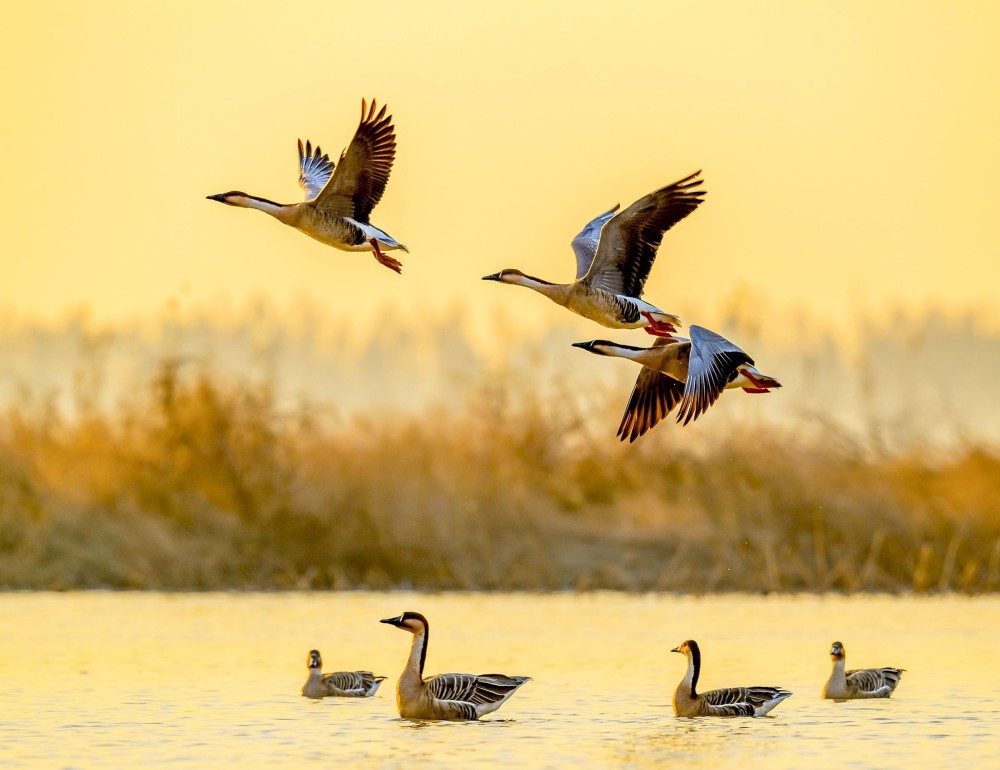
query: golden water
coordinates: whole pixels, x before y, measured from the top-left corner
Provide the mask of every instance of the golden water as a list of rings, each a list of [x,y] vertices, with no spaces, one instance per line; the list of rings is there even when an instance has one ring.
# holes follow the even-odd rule
[[[746,765],[777,768],[868,767],[996,767],[1000,761],[1000,598],[686,597],[611,594],[556,595],[365,593],[314,594],[68,594],[0,594],[0,767],[48,768],[217,767],[539,767],[634,767],[711,768]],[[533,676],[500,710],[478,723],[415,723],[397,718],[393,688],[408,651],[409,635],[376,621],[405,610],[422,611],[432,623],[427,672],[499,672]],[[781,685],[796,694],[764,719],[680,720],[671,713],[671,693],[683,674],[685,660],[668,651],[686,638],[697,638],[703,651],[702,688],[756,684]],[[836,704],[817,697],[829,671],[828,648],[835,638],[846,645],[849,666],[892,665],[908,669],[893,699]],[[305,656],[313,646],[322,650],[326,670],[368,668],[390,677],[374,699],[303,699],[297,694],[306,677]]]

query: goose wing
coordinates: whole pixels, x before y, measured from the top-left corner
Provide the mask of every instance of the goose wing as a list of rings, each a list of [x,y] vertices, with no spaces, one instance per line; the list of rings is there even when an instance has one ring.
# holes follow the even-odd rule
[[[684,392],[676,422],[686,425],[713,405],[728,383],[735,378],[739,366],[743,364],[753,365],[753,361],[743,350],[720,335],[700,326],[690,326],[691,348],[688,371]]]
[[[699,178],[700,171],[645,196],[611,218],[601,229],[597,248],[588,272],[582,280],[595,287],[617,294],[639,298],[665,231],[692,212],[701,203],[705,190],[696,189],[703,181]]]
[[[855,670],[845,671],[848,687],[868,697],[889,697],[899,683],[903,669],[888,668]]]
[[[315,199],[316,206],[337,216],[346,216],[367,224],[371,211],[382,197],[390,174],[396,148],[394,128],[391,116],[387,116],[385,105],[376,113],[377,106],[374,99],[369,109],[363,99],[361,121],[350,144],[341,156],[340,161],[326,185]]]
[[[318,144],[314,149],[309,141],[304,144],[298,139],[299,169],[299,185],[306,192],[306,201],[314,199],[328,182],[334,170],[334,164],[329,158],[328,154],[322,152]]]
[[[476,706],[501,702],[515,690],[527,681],[529,677],[510,676],[499,674],[472,675],[468,674],[441,674],[426,680],[426,684],[434,697],[443,700],[465,702]]]
[[[720,716],[755,716],[757,709],[788,692],[776,687],[737,687],[735,688],[725,688],[702,693],[702,697],[713,715]]]
[[[354,672],[334,672],[323,676],[323,682],[329,688],[333,688],[346,694],[363,696],[369,692],[376,681],[381,681],[386,677],[377,677],[368,671],[358,671]]]
[[[577,266],[576,280],[579,280],[585,276],[589,270],[597,250],[600,234],[603,227],[619,209],[620,205],[616,204],[614,208],[590,221],[573,240],[571,244],[576,256]]]
[[[666,417],[682,398],[685,388],[685,384],[668,375],[644,366],[638,376],[618,429],[617,435],[623,442],[627,436],[631,443],[652,428],[661,420]],[[661,347],[672,343],[677,344],[674,340],[659,338],[654,342],[653,347]]]

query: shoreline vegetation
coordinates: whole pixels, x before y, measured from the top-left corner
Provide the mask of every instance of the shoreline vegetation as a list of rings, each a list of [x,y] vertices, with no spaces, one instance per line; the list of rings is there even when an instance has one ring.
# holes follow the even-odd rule
[[[333,419],[324,408],[304,402],[289,408],[277,397],[274,380],[224,375],[177,357],[165,357],[148,380],[108,411],[80,396],[72,418],[45,399],[24,398],[0,410],[0,589],[303,590],[351,589],[735,592],[994,592],[1000,590],[1000,451],[972,440],[946,454],[928,452],[919,444],[889,451],[828,426],[820,431],[734,419],[718,407],[700,421],[717,421],[709,441],[667,422],[633,445],[618,443],[613,432],[628,392],[600,387],[582,395],[567,374],[539,391],[529,376],[486,375],[459,398],[408,413],[366,407]]]

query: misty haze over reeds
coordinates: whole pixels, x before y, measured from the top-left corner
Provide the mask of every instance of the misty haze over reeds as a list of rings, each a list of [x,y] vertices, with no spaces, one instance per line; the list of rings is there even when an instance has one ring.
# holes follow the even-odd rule
[[[1000,410],[993,395],[1000,376],[1000,336],[975,319],[896,319],[836,333],[817,330],[807,319],[785,318],[785,340],[768,339],[737,311],[721,329],[786,386],[767,397],[728,392],[703,418],[682,430],[669,419],[633,445],[619,444],[614,434],[638,369],[626,362],[599,359],[569,347],[569,342],[608,336],[640,344],[644,339],[574,323],[523,339],[476,340],[466,334],[463,311],[408,327],[388,323],[363,335],[312,307],[290,316],[263,305],[227,318],[212,313],[104,329],[81,315],[53,328],[8,320],[0,331],[0,588],[226,588],[615,589],[695,591],[996,591],[1000,586]]]

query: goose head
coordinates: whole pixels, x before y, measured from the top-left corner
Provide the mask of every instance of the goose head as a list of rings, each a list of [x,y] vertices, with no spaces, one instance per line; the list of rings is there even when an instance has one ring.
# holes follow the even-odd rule
[[[424,633],[428,630],[429,625],[425,617],[420,613],[407,611],[399,616],[392,618],[383,619],[379,622],[391,625],[414,634]]]
[[[307,663],[308,670],[321,670],[322,666],[322,659],[319,651],[314,649],[309,652]]]
[[[832,645],[830,652],[830,655],[834,662],[844,660],[845,656],[845,651],[841,642],[835,641]]]
[[[598,355],[611,356],[621,356],[622,352],[628,351],[637,352],[645,351],[645,348],[620,344],[605,340],[590,340],[592,341],[572,343],[572,346],[577,347]]]
[[[523,272],[517,269],[505,269],[491,275],[483,276],[482,280],[487,280],[514,284],[518,283],[523,279],[527,277]]]
[[[206,196],[207,199],[217,201],[229,205],[243,207],[247,207],[247,201],[255,197],[241,191],[231,191],[229,192],[214,195]]]
[[[700,655],[700,651],[697,642],[693,640],[686,640],[677,647],[672,649],[671,652],[679,653],[683,654],[687,657],[691,657],[693,655]]]
[[[482,280],[487,280],[539,289],[556,286],[551,282],[529,275],[518,269],[509,268],[490,275],[484,276]]]

